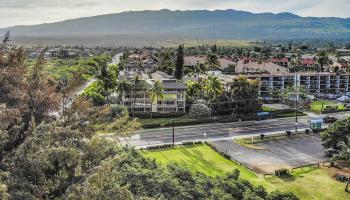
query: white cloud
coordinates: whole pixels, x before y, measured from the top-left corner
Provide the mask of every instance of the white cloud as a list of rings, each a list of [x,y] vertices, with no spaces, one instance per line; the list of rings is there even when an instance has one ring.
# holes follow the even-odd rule
[[[291,0],[287,1],[283,0],[175,0],[86,0],[0,0],[0,27],[4,27],[25,24],[34,24],[59,21],[67,19],[89,16],[133,10],[152,10],[165,9],[178,10],[207,9],[211,10],[220,9],[229,9],[244,10],[254,12],[290,12],[304,16],[323,16],[350,17],[350,0]]]

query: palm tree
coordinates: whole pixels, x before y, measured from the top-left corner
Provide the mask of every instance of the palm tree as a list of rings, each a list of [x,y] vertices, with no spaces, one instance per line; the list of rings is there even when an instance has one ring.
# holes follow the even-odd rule
[[[118,72],[115,71],[110,69],[107,64],[103,65],[102,65],[99,72],[96,76],[98,80],[102,83],[103,89],[103,94],[106,98],[107,100],[108,105],[109,103],[109,97],[113,89],[115,89],[116,84],[117,80]]]
[[[327,66],[327,70],[326,71],[330,70],[328,69],[329,66],[332,62],[327,53],[323,51],[323,52],[318,53],[317,58],[318,65],[321,67],[321,70],[324,70],[324,66]],[[320,76],[319,74],[320,70],[319,67],[317,71],[319,80],[320,80]],[[322,105],[321,112],[323,111],[324,101],[322,101]],[[329,93],[329,88],[327,85],[327,93]]]
[[[151,100],[151,121],[152,123],[153,115],[153,105],[155,100],[158,100],[158,98],[162,99],[163,97],[163,91],[164,89],[161,82],[159,81],[155,81],[153,85],[149,90],[148,92],[149,92]],[[156,102],[157,104],[157,101]]]
[[[129,83],[131,82],[126,80],[122,80],[118,82],[117,85],[116,89],[118,94],[118,99],[119,103],[122,101],[122,97],[124,92],[130,92],[132,87],[131,83]]]
[[[220,65],[220,63],[216,54],[209,54],[207,57],[206,64],[207,64],[209,69],[215,69],[219,67]]]
[[[209,76],[207,80],[205,81],[204,88],[206,93],[211,100],[215,100],[224,90],[223,86],[221,82],[218,78],[218,77]]]
[[[137,93],[137,92],[141,91],[145,91],[146,89],[146,83],[145,81],[141,79],[139,74],[137,74],[133,81],[131,85],[132,96],[133,100],[131,110],[132,110],[133,118],[135,117],[135,111],[134,113],[135,108]]]
[[[318,53],[317,58],[318,65],[322,68],[318,70],[321,71],[319,70],[324,70],[324,67],[327,66],[327,71],[330,69],[328,68],[331,63],[332,65],[332,62],[327,53],[323,51],[323,52]]]

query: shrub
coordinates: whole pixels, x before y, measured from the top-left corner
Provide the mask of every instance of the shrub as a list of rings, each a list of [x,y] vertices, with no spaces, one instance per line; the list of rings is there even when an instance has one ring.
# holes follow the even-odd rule
[[[203,144],[203,142],[201,141],[195,141],[193,142],[183,142],[182,145],[187,146],[185,145],[190,145]]]
[[[144,124],[143,123],[142,128],[146,129],[149,128],[147,129],[153,128],[157,128],[161,127],[161,124],[159,123],[152,123],[148,124]]]
[[[162,145],[150,146],[145,149],[150,150],[155,150],[160,149],[171,148],[172,146],[172,144],[164,144]]]
[[[280,176],[288,174],[289,170],[288,172],[288,169],[278,169],[280,170],[275,170],[275,174],[276,176]]]
[[[196,100],[192,103],[195,104],[203,104],[208,105],[208,101],[207,101],[203,99],[199,99],[197,100]]]
[[[260,135],[261,140],[264,140],[265,135],[263,134]]]
[[[190,109],[189,113],[192,118],[197,119],[206,117],[210,117],[212,111],[206,104],[202,102],[198,102],[198,103],[193,104]],[[198,99],[196,102],[199,101]]]
[[[86,97],[93,100],[94,105],[99,106],[99,105],[103,105],[105,101],[105,98],[102,91],[103,90],[102,87],[101,83],[98,81],[93,82],[90,86],[86,88],[82,94],[82,96]]]
[[[291,131],[286,131],[286,132],[288,139],[291,135]]]
[[[171,118],[183,116],[186,114],[184,113],[179,112],[177,113],[174,112],[170,113],[155,113],[151,114],[154,115],[151,117],[156,118]],[[146,119],[150,118],[151,113],[135,113],[135,116],[139,118],[146,118]]]
[[[112,118],[121,117],[119,116],[124,116],[128,115],[128,111],[127,107],[123,105],[113,104],[112,106],[111,104],[110,111],[110,115]]]
[[[289,192],[287,192],[275,191],[271,193],[267,196],[267,200],[298,200],[298,199],[293,193]]]

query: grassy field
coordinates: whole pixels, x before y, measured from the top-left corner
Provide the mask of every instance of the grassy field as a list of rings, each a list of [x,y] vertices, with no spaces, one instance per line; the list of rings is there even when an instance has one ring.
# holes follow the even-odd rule
[[[209,146],[203,145],[197,145],[199,146],[178,147],[171,149],[152,151],[144,151],[142,152],[145,157],[156,159],[159,163],[164,164],[174,162],[189,168],[191,170],[201,172],[210,176],[222,175],[226,172],[236,169],[240,170],[241,174],[241,178],[248,180],[255,185],[262,185],[269,191],[277,190],[286,191],[290,191],[296,194],[299,198],[307,200],[314,199],[326,200],[330,199],[335,200],[341,200],[350,199],[350,194],[344,192],[345,185],[334,180],[332,176],[333,175],[331,169],[322,168],[318,168],[306,170],[298,170],[289,176],[281,178],[273,176],[265,178],[258,176],[242,167],[237,165],[233,162],[224,158],[219,154],[211,149]]]
[[[268,112],[276,110],[277,109],[266,106],[263,106],[262,109],[264,112]]]
[[[237,165],[230,160],[226,159],[206,145],[195,145],[197,146],[178,147],[171,149],[151,151],[143,151],[143,156],[156,159],[159,163],[164,164],[175,162],[179,164],[187,167],[191,170],[201,172],[207,175],[211,176],[215,176],[222,175],[226,172],[234,171],[233,170],[238,168],[241,172],[241,177],[248,179],[254,178],[258,178],[255,174],[247,170],[243,167]]]
[[[330,107],[334,107],[338,106],[337,110],[344,110],[345,108],[343,104],[338,104],[337,102],[333,101],[326,100],[322,101],[323,100],[320,100],[312,102],[311,106],[311,110],[315,112],[321,112],[322,108],[322,103],[323,105],[323,111],[327,106]]]

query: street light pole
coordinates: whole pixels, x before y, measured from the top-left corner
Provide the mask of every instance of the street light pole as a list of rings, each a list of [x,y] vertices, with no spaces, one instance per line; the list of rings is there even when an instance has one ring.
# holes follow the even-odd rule
[[[175,122],[174,119],[172,124],[173,124],[172,138],[173,148],[175,145]]]
[[[298,80],[297,80],[298,78],[296,73],[295,76],[295,96],[296,94],[295,99],[295,134],[299,133],[298,132],[298,101],[299,95],[298,82],[297,84]]]
[[[295,132],[297,135],[298,131],[298,114],[297,103],[297,99],[296,101],[295,116]]]

